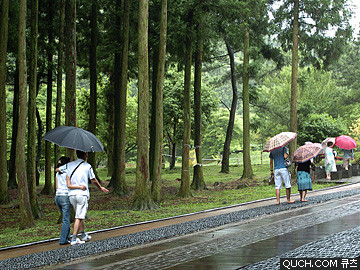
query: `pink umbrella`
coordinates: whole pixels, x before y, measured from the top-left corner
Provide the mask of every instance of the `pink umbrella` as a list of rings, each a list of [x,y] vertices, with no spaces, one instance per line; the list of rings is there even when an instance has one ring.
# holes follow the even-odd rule
[[[344,135],[342,135],[335,138],[335,146],[336,144],[339,148],[344,149],[350,150],[354,148],[356,148],[356,141],[352,138],[350,136]]]

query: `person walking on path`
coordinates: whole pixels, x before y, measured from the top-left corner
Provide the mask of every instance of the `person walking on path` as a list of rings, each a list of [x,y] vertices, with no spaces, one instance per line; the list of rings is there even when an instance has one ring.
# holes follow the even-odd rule
[[[349,150],[347,149],[342,149],[343,153],[343,166],[345,170],[349,170],[350,160],[351,159],[353,159],[353,149]]]
[[[308,190],[312,190],[312,184],[310,170],[310,166],[314,171],[314,165],[310,160],[307,161],[302,163],[295,163],[294,170],[294,175],[297,167],[297,183],[298,189],[300,196],[300,201],[303,202],[308,202],[305,198]]]
[[[70,202],[68,194],[67,178],[67,174],[63,173],[57,172],[55,179],[55,190],[56,188],[55,202],[62,214],[62,225],[60,239],[59,243],[61,245],[70,244],[69,238],[70,234]],[[57,167],[63,166],[70,162],[69,158],[63,155],[58,161]],[[84,190],[87,188],[84,186],[74,186],[72,187]]]
[[[282,148],[275,149],[271,151],[269,156],[270,160],[270,167],[271,175],[274,175],[275,180],[276,198],[277,202],[276,203],[278,206],[280,203],[280,190],[282,187],[282,183],[283,181],[286,189],[287,203],[294,203],[295,201],[290,199],[291,191],[291,176],[289,171],[286,167],[284,163],[284,160],[288,157],[287,148],[285,147],[280,147]]]
[[[90,179],[92,183],[96,185],[102,192],[106,193],[110,192],[104,187],[102,187],[96,178],[92,166],[86,162],[87,158],[87,153],[78,150],[76,151],[78,159],[74,161],[67,164],[67,173],[69,176],[67,179],[67,184],[69,189],[69,198],[71,203],[75,210],[75,219],[71,245],[81,244],[91,239],[91,236],[85,232],[84,220],[86,216],[88,207],[88,201],[90,197],[88,186],[88,180]],[[85,186],[86,190],[73,189],[74,186],[81,186],[81,185]],[[80,230],[81,236],[81,240],[76,236]],[[61,172],[64,166],[59,168]]]
[[[325,150],[325,164],[326,178],[327,180],[331,180],[331,172],[336,171],[336,167],[334,155],[332,147],[333,147],[333,142],[329,141],[328,143],[327,141],[327,146]]]

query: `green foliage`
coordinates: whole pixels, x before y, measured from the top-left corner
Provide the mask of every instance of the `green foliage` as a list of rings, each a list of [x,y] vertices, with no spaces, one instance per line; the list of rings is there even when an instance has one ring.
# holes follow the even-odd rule
[[[303,145],[307,141],[315,142],[320,143],[325,139],[329,137],[336,137],[345,133],[346,128],[341,119],[335,119],[326,113],[320,114],[315,113],[311,113],[305,117],[302,121],[299,121],[298,130],[298,134],[297,139],[299,145]]]
[[[183,78],[183,72],[176,71],[174,67],[169,68],[164,79],[164,129],[165,135],[170,136],[174,142],[181,142],[183,134],[182,130],[183,112],[183,93],[184,89]],[[204,129],[211,122],[213,117],[212,115],[218,106],[218,100],[216,96],[215,89],[205,80],[202,84],[202,125]],[[191,95],[191,103],[193,107],[194,99],[192,90]]]
[[[349,25],[350,12],[350,8],[347,4],[347,0],[310,0],[308,1],[299,1],[299,49],[303,54],[303,58],[304,64],[312,64],[318,68],[327,67],[337,59],[344,51],[346,43],[351,37],[352,31]],[[285,1],[273,1],[277,7],[274,7],[273,33],[278,37],[278,40],[285,51],[290,51],[292,47],[292,26],[294,10],[294,0],[287,0]]]
[[[229,120],[229,111],[225,109],[221,109],[213,115],[213,120],[209,126],[205,129],[203,134],[202,149],[203,155],[206,157],[215,156],[219,153],[223,151],[223,145],[225,141],[226,132]],[[243,134],[242,129],[242,118],[238,116],[235,119],[234,127],[231,144],[230,148],[232,152],[238,150],[242,150],[242,138]]]
[[[348,111],[347,107],[342,105],[342,95],[338,93],[346,92],[343,87],[338,86],[331,72],[319,70],[312,68],[301,68],[299,71],[298,86],[299,84],[298,109],[298,139],[300,145],[306,141],[319,142],[330,136],[337,136],[347,131],[349,124],[343,117]],[[259,132],[259,136],[266,139],[282,131],[288,130],[289,118],[290,90],[291,67],[285,67],[280,71],[265,77],[260,88],[259,101],[256,105],[256,115],[254,120]]]

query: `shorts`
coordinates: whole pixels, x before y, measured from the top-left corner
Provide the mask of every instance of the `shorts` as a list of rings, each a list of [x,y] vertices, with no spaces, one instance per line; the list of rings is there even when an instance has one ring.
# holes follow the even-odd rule
[[[280,169],[276,169],[274,174],[275,178],[275,189],[281,189],[282,187],[282,182],[284,182],[285,188],[290,188],[291,186],[291,176],[289,170],[286,168],[282,168]]]
[[[345,168],[349,168],[350,160],[350,158],[343,158],[343,165]]]
[[[85,219],[87,213],[88,205],[88,197],[85,195],[71,195],[69,197],[71,205],[74,207],[75,211],[75,218],[78,219]]]

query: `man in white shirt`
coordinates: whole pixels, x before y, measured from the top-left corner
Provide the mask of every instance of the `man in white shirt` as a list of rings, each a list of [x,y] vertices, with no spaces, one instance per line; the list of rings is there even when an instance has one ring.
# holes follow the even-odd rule
[[[88,207],[88,201],[90,197],[88,186],[88,180],[90,179],[102,192],[106,193],[110,192],[106,188],[101,186],[97,179],[95,177],[92,166],[86,162],[87,157],[87,153],[78,150],[76,151],[78,159],[70,163],[66,164],[66,168],[59,167],[59,171],[65,170],[69,177],[67,177],[67,183],[69,190],[69,198],[71,203],[75,210],[75,219],[71,245],[83,243],[91,239],[91,236],[85,233],[84,219],[85,219]],[[87,188],[85,190],[79,189],[73,189],[74,186],[84,186]],[[81,236],[82,240],[76,237],[79,231],[81,232]]]

